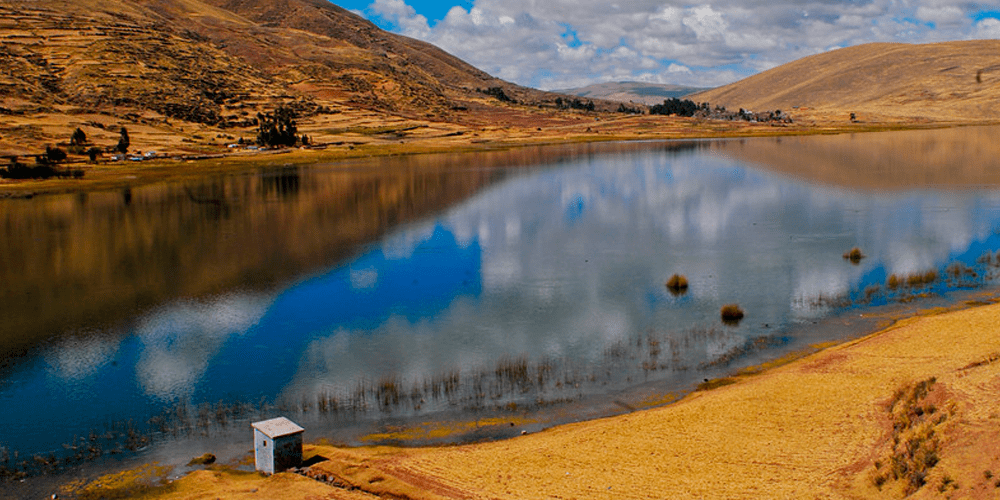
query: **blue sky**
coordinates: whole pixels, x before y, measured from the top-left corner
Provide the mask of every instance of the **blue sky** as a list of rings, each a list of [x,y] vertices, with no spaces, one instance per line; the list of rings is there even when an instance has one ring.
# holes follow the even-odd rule
[[[676,0],[544,0],[452,0],[444,3],[421,0],[335,0],[336,4],[362,15],[384,29],[430,42],[491,74],[517,83],[543,89],[561,89],[608,81],[636,81],[704,86],[722,85],[799,58],[842,47],[874,42],[928,43],[955,40],[1000,38],[1000,0],[709,0],[698,3]]]

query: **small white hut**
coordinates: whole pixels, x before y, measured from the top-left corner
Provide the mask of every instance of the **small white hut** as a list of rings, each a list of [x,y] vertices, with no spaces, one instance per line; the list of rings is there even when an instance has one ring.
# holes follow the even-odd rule
[[[256,470],[271,474],[299,466],[302,461],[302,440],[303,428],[284,417],[278,417],[273,419],[253,423],[254,435],[255,465]]]

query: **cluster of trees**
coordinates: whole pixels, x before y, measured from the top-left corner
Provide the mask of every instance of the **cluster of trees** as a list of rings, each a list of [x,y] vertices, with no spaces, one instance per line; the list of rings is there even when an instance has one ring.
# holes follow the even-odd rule
[[[258,129],[256,140],[258,145],[266,147],[291,147],[300,142],[304,145],[309,144],[309,138],[305,135],[297,136],[296,113],[290,108],[282,106],[276,109],[274,113],[258,113],[257,118]]]
[[[673,115],[688,117],[698,117],[721,120],[757,122],[773,122],[792,123],[791,117],[779,110],[760,112],[755,112],[741,108],[737,112],[729,111],[723,106],[717,106],[713,108],[707,102],[698,104],[690,100],[683,100],[676,98],[666,99],[662,105],[655,105],[650,108],[650,114]]]
[[[504,91],[502,87],[496,86],[498,87],[491,87],[487,89],[476,89],[481,93],[493,97],[502,102],[515,103],[514,99],[510,98]]]
[[[664,101],[664,103],[650,107],[650,114],[665,115],[674,115],[686,117],[691,117],[700,111],[710,111],[709,103],[698,104],[688,99],[683,100],[676,98],[671,98]]]
[[[17,157],[11,157],[8,165],[4,168],[0,168],[0,178],[17,179],[46,179],[54,177],[69,177],[78,178],[83,177],[84,171],[80,169],[55,168],[61,163],[65,161],[70,153],[89,156],[90,161],[95,162],[105,150],[90,143],[85,132],[80,128],[76,128],[70,137],[68,148],[69,152],[61,147],[48,145],[43,153],[34,155],[35,165],[31,166],[21,163]],[[129,146],[128,132],[123,126],[120,132],[121,137],[115,149],[125,154]]]
[[[15,179],[46,179],[54,177],[66,177],[81,178],[85,173],[80,169],[58,169],[54,166],[66,158],[66,152],[59,148],[47,147],[47,153],[36,156],[36,162],[34,166],[29,166],[19,162],[17,157],[11,157],[8,166],[0,171],[0,178]]]
[[[640,108],[628,106],[624,104],[620,104],[617,110],[618,113],[637,114],[643,114],[643,110]]]
[[[578,98],[571,100],[559,97],[554,101],[558,109],[574,109],[588,111],[595,111],[595,106],[592,101],[588,101],[585,103]]]

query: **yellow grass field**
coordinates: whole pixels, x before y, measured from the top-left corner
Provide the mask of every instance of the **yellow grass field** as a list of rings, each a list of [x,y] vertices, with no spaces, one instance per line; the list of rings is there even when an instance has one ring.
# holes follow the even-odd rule
[[[198,472],[146,492],[151,499],[254,498],[276,494],[283,498],[539,499],[546,498],[732,498],[900,498],[908,491],[912,498],[1000,498],[1000,328],[1000,304],[978,302],[963,310],[926,312],[859,340],[831,347],[788,364],[753,374],[739,375],[736,383],[695,393],[674,404],[610,418],[562,426],[508,440],[469,445],[425,448],[340,448],[323,445],[306,446],[306,457],[319,456],[308,472],[315,480],[285,472],[270,477],[219,470]],[[918,449],[933,449],[934,464],[916,467],[894,479],[892,465],[904,461],[907,448]],[[929,388],[927,394],[912,395],[914,385],[923,381]],[[894,425],[900,442],[893,453]],[[915,473],[923,483],[913,488]]]

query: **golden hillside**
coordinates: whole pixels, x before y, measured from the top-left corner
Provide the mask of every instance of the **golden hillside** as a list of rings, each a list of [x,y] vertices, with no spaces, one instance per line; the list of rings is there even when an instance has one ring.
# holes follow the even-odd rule
[[[121,126],[127,126],[138,149],[209,154],[242,136],[253,136],[253,117],[281,105],[292,106],[299,116],[300,128],[326,143],[365,143],[372,134],[444,136],[482,126],[538,126],[583,123],[582,117],[552,112],[557,95],[514,85],[495,78],[429,44],[383,31],[360,17],[323,0],[0,0],[0,113],[7,118],[0,125],[0,155],[29,155],[48,145],[66,141],[76,126],[100,146],[114,145]],[[598,109],[615,109],[618,104],[598,103]]]
[[[1000,109],[996,104],[1000,98],[1000,40],[978,40],[919,45],[876,43],[846,48],[815,55],[786,64],[735,83],[692,96],[693,100],[726,106],[730,109],[772,110],[780,109],[802,116],[842,116],[845,120],[853,111],[861,121],[1000,121]]]

